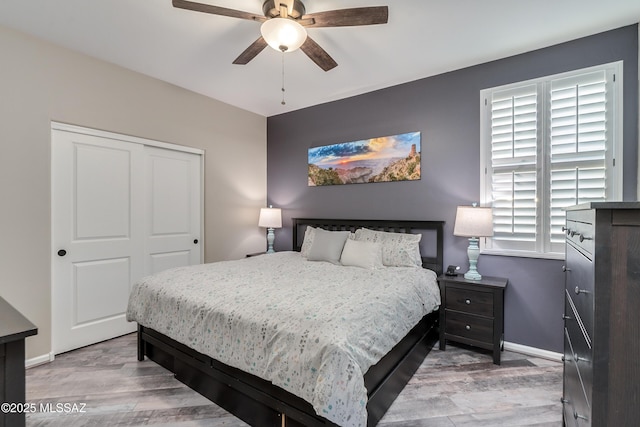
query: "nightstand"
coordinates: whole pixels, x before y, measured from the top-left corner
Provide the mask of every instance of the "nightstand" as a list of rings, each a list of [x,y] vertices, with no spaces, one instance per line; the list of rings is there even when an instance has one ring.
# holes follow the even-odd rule
[[[441,296],[440,319],[440,350],[446,350],[446,340],[457,342],[486,349],[493,350],[493,362],[499,365],[503,343],[504,325],[504,291],[508,283],[508,279],[504,278],[485,276],[480,280],[466,280],[463,275],[450,276],[442,275],[438,278]]]

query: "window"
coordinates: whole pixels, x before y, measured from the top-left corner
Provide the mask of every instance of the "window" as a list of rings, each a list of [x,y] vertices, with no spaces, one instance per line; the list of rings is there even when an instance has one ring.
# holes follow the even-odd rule
[[[556,258],[564,257],[564,208],[580,203],[622,199],[622,62],[605,65],[481,91],[481,203],[493,207],[494,236],[483,241],[484,252],[508,255]]]

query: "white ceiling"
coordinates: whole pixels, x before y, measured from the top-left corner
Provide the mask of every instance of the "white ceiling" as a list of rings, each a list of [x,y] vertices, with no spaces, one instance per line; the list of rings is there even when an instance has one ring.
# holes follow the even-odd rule
[[[640,18],[640,0],[305,0],[307,13],[344,8],[389,5],[389,23],[385,25],[336,28],[312,28],[307,31],[340,65],[325,73],[299,50],[285,55],[286,106],[281,105],[282,54],[268,47],[247,65],[233,65],[232,61],[260,35],[260,23],[173,8],[170,0],[0,0],[0,24],[28,33],[76,51],[98,58],[265,116],[270,116],[505,57],[638,22]],[[200,2],[261,14],[263,0],[203,0]]]

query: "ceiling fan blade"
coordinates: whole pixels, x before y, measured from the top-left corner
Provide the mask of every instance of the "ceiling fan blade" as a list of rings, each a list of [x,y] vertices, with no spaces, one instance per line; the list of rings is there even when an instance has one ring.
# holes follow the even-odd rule
[[[261,22],[266,21],[266,17],[247,12],[221,7],[184,0],[173,0],[173,7],[212,14],[256,21]]]
[[[267,43],[261,35],[255,42],[254,42],[233,61],[233,64],[240,65],[245,65],[258,55],[267,45]]]
[[[328,71],[334,68],[338,65],[332,57],[310,37],[307,36],[306,40],[300,48],[309,58],[321,68],[325,71]]]
[[[386,24],[388,21],[388,6],[376,6],[374,7],[366,7],[346,9],[334,10],[309,14],[302,16],[300,22],[303,26],[310,27],[330,27],[353,26],[380,24]],[[312,22],[308,23],[309,18]]]

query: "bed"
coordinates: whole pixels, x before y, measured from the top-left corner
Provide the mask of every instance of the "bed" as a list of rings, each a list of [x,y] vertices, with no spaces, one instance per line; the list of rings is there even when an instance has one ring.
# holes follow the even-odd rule
[[[294,252],[286,252],[258,257],[254,260],[226,261],[217,265],[215,272],[208,266],[190,266],[187,273],[173,270],[154,278],[153,286],[144,282],[135,288],[132,294],[148,294],[145,298],[129,305],[128,319],[138,321],[138,359],[143,360],[145,356],[173,372],[176,378],[249,424],[256,426],[292,426],[376,425],[419,366],[437,339],[437,303],[418,292],[421,288],[405,290],[393,280],[412,282],[414,276],[434,277],[442,272],[443,221],[410,221],[306,219],[293,219],[292,237]],[[334,236],[342,231],[359,233],[362,226],[374,233],[386,232],[420,234],[420,251],[417,262],[432,272],[418,268],[393,267],[375,270],[308,262],[308,230],[327,230],[338,233],[315,232]],[[354,312],[366,323],[373,324],[379,321],[369,317],[367,305],[395,300],[396,292],[402,308],[392,308],[393,319],[379,320],[380,337],[355,329],[349,333],[356,340],[344,342],[327,332],[337,328],[332,319],[339,317],[350,325],[349,313]],[[243,307],[253,307],[263,298],[254,287],[242,295],[241,289],[262,279],[268,282],[258,284],[260,292],[267,292],[276,298],[264,308],[242,311],[235,309],[223,315],[211,308],[211,313],[201,310],[205,296],[199,293],[214,292],[216,301],[236,299]],[[315,289],[322,286],[324,291],[313,298],[329,295],[341,303],[321,303],[328,309],[316,312],[302,302],[309,299],[306,281],[319,281],[308,285]],[[246,335],[265,336],[266,329],[270,347],[268,354],[256,347],[237,347]],[[233,286],[213,289],[201,284],[203,275],[224,279],[239,276]],[[288,323],[294,323],[296,314],[308,324],[299,342],[289,334]],[[246,318],[254,332],[240,332],[229,325],[238,318]],[[349,348],[347,361],[333,349],[340,346]],[[347,292],[341,280],[348,268],[351,286]],[[328,354],[317,364],[307,361],[317,353]],[[272,306],[279,306],[280,317],[269,318]],[[173,303],[167,306],[162,299],[164,293],[172,295]],[[412,304],[425,307],[419,316],[414,308],[403,308]],[[214,340],[205,339],[212,328],[219,333]],[[309,272],[306,280],[297,280],[303,269]],[[299,358],[301,366],[312,366],[309,371],[291,362]],[[182,310],[181,317],[173,317],[170,310]],[[173,282],[184,281],[186,288],[173,286]],[[336,368],[344,371],[344,377],[335,377]],[[193,324],[191,328],[177,327],[178,323]],[[357,366],[366,367],[364,379]],[[316,392],[326,387],[332,388],[324,394]],[[371,293],[370,301],[359,296]],[[412,298],[400,294],[413,291]],[[287,347],[291,353],[281,353]],[[193,319],[186,317],[192,311]],[[194,327],[199,335],[192,334]]]

